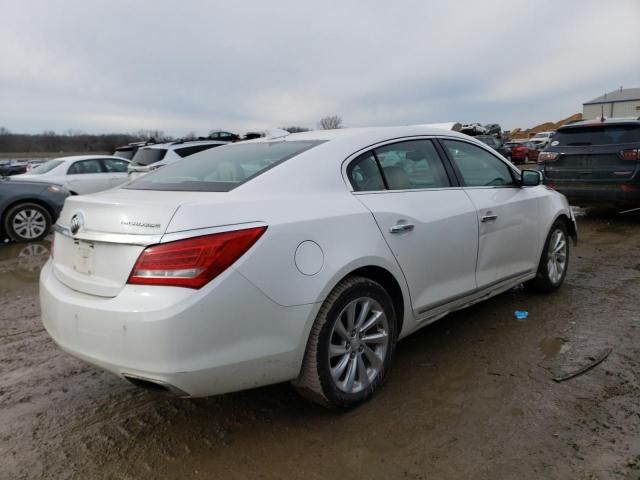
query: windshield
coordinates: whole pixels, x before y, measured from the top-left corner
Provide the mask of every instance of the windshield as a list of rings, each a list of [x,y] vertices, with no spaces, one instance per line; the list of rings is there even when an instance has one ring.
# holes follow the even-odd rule
[[[28,175],[39,175],[47,173],[54,169],[64,162],[61,160],[52,160],[38,166],[29,172],[25,173]]]
[[[131,164],[134,165],[140,165],[145,166],[150,165],[157,162],[161,160],[165,157],[167,151],[166,149],[152,148],[144,148],[138,149],[133,158]]]
[[[148,190],[197,191],[226,192],[255,177],[275,166],[323,142],[320,141],[279,141],[271,142],[236,144],[219,147],[195,154],[175,163],[162,168],[127,185],[126,189]]]
[[[538,133],[532,138],[535,139],[545,139],[549,137],[551,135],[548,133]]]
[[[552,138],[552,146],[579,146],[620,144],[629,143],[640,143],[640,125],[611,125],[609,126],[594,126],[576,127],[559,130]]]

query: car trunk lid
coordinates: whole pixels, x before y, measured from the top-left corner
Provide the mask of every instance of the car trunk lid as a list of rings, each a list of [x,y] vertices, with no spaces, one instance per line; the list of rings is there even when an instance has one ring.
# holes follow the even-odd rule
[[[121,189],[93,195],[69,197],[56,225],[54,256],[54,271],[57,278],[67,286],[79,292],[105,297],[115,297],[124,286],[137,258],[147,245],[159,243],[173,216],[183,203],[203,198],[202,192],[176,192],[142,191]]]

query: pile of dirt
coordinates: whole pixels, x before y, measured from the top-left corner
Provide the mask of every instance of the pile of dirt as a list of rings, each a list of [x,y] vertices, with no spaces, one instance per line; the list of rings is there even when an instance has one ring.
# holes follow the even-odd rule
[[[555,123],[553,122],[546,122],[533,127],[528,129],[523,130],[519,128],[514,129],[509,132],[510,138],[529,138],[535,135],[536,133],[544,131],[551,131],[555,130],[561,126],[575,121],[579,121],[583,119],[582,113],[577,113]]]

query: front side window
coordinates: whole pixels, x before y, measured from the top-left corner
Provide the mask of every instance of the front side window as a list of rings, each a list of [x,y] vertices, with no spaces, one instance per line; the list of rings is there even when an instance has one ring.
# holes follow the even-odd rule
[[[114,173],[120,173],[127,172],[128,166],[128,162],[120,160],[112,159],[103,159],[103,164],[107,172]]]
[[[285,161],[290,159],[322,143],[322,141],[275,141],[269,142],[230,144],[208,150],[166,166],[147,176],[142,177],[127,185],[126,189],[143,190],[227,192]]]
[[[76,162],[72,164],[67,173],[70,174],[82,174],[103,173],[102,168],[98,159],[93,159],[89,160],[85,160]]]
[[[511,169],[503,162],[495,156],[482,148],[465,142],[453,140],[441,140],[447,150],[449,155],[459,170],[464,182],[465,186],[515,186],[516,184]]]

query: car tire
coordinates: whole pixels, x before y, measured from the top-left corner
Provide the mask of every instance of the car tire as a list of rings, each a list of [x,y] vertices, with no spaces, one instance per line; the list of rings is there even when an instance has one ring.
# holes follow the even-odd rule
[[[49,233],[52,223],[52,219],[50,213],[42,206],[38,204],[29,202],[25,202],[16,205],[10,208],[5,214],[3,224],[4,230],[11,239],[16,242],[22,242],[37,241],[42,239]]]
[[[567,270],[569,266],[570,252],[570,244],[567,227],[564,221],[557,220],[552,226],[546,240],[537,271],[536,277],[525,284],[531,290],[539,292],[546,293],[556,290],[561,286],[566,276]]]
[[[397,335],[397,320],[391,297],[380,284],[367,278],[354,276],[346,278],[334,288],[322,305],[311,330],[300,374],[293,384],[301,395],[323,406],[339,410],[346,410],[356,407],[369,399],[383,381],[393,359]]]

